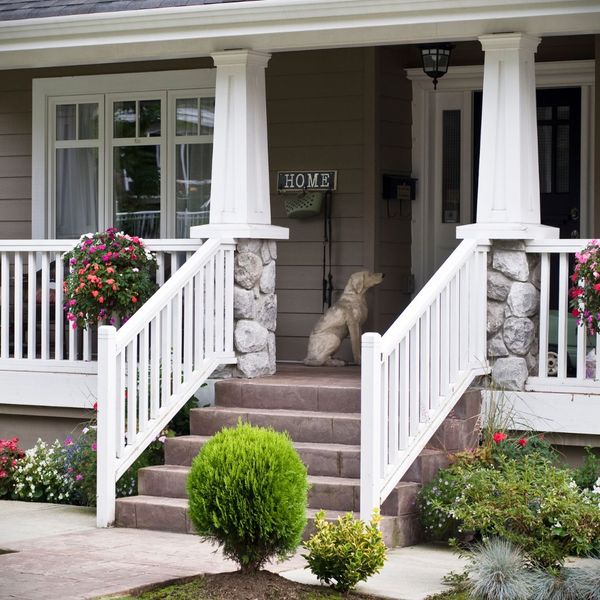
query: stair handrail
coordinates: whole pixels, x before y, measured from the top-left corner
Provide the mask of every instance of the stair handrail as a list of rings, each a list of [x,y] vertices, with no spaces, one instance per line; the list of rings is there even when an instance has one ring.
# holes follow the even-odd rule
[[[362,520],[368,521],[374,509],[379,508],[403,476],[476,376],[489,372],[486,359],[487,279],[487,256],[490,240],[463,240],[456,249],[384,334],[369,332],[362,335],[361,376],[361,459],[360,512]]]
[[[100,326],[98,337],[97,525],[104,528],[114,522],[116,481],[152,441],[157,438],[164,427],[219,365],[236,363],[233,348],[233,271],[235,243],[232,239],[208,239],[119,330],[112,326]]]

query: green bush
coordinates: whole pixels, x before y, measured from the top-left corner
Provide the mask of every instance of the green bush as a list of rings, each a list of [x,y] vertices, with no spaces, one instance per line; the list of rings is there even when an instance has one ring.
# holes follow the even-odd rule
[[[571,478],[569,471],[557,468],[546,461],[528,455],[519,461],[508,460],[499,468],[477,468],[465,472],[464,486],[449,510],[451,516],[461,522],[464,529],[478,532],[484,535],[496,535],[512,542],[521,547],[531,561],[545,567],[562,563],[565,557],[571,554],[586,554],[595,550],[600,539],[600,506],[590,493],[581,492]]]
[[[593,489],[600,478],[600,457],[595,453],[591,447],[586,447],[584,460],[582,466],[575,470],[574,479],[578,486],[582,489]]]
[[[287,435],[267,429],[240,423],[236,428],[224,429],[207,442],[193,462],[187,485],[188,489],[190,516],[198,534],[222,545],[225,556],[236,561],[243,571],[259,570],[271,557],[285,558],[293,553],[300,543],[305,526],[308,486],[306,469]]]
[[[378,527],[381,518],[375,513],[369,525],[353,518],[350,512],[332,523],[326,520],[324,511],[320,511],[315,517],[316,532],[304,545],[309,552],[304,556],[311,570],[316,577],[338,591],[346,592],[355,587],[358,583],[379,572],[383,566],[386,558],[386,549],[381,532]]]

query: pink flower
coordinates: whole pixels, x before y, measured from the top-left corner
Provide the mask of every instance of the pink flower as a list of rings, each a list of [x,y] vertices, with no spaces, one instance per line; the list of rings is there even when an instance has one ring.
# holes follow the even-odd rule
[[[507,434],[503,432],[497,432],[493,434],[493,441],[497,444],[507,439]]]
[[[8,474],[5,470],[0,470],[0,478],[5,478],[9,475]]]
[[[137,298],[134,296],[131,298],[131,302],[135,303],[137,302]]]
[[[83,479],[83,475],[81,474],[77,474],[75,478],[76,481],[79,481]]]
[[[91,444],[91,448],[93,452],[96,452],[97,450],[97,444],[98,443],[94,442]]]

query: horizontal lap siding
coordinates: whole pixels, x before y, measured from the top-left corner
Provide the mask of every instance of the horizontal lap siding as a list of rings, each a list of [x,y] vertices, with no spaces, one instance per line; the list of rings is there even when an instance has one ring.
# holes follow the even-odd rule
[[[411,176],[411,128],[412,124],[411,107],[412,91],[410,81],[406,78],[403,67],[407,59],[408,48],[379,48],[379,83],[378,87],[379,157],[381,174],[388,173]],[[377,311],[376,328],[382,332],[390,326],[410,301],[411,265],[411,201],[381,201],[377,214],[379,219],[376,240],[376,254],[378,267],[386,276],[384,282],[377,292]]]
[[[302,360],[305,356],[309,333],[322,313],[323,216],[299,220],[287,218],[284,207],[284,196],[276,194],[276,173],[280,170],[334,169],[338,171],[338,188],[333,196],[332,215],[332,273],[336,300],[350,275],[364,268],[365,227],[364,222],[364,88],[365,51],[361,48],[340,50],[279,54],[272,56],[267,73],[267,100],[269,131],[269,152],[271,179],[271,201],[273,224],[290,228],[290,240],[279,243],[277,284],[278,302],[277,355],[279,360]],[[352,359],[349,345],[345,341],[339,356],[347,360]]]

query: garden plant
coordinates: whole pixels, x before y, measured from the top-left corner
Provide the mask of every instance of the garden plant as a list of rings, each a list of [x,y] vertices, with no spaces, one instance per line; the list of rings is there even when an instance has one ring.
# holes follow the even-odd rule
[[[198,534],[222,546],[225,556],[237,562],[243,572],[256,572],[269,560],[275,557],[282,559],[293,553],[299,545],[306,523],[306,514],[308,485],[306,468],[286,434],[240,422],[235,428],[223,429],[205,444],[194,460],[188,480],[188,492],[190,516]]]

